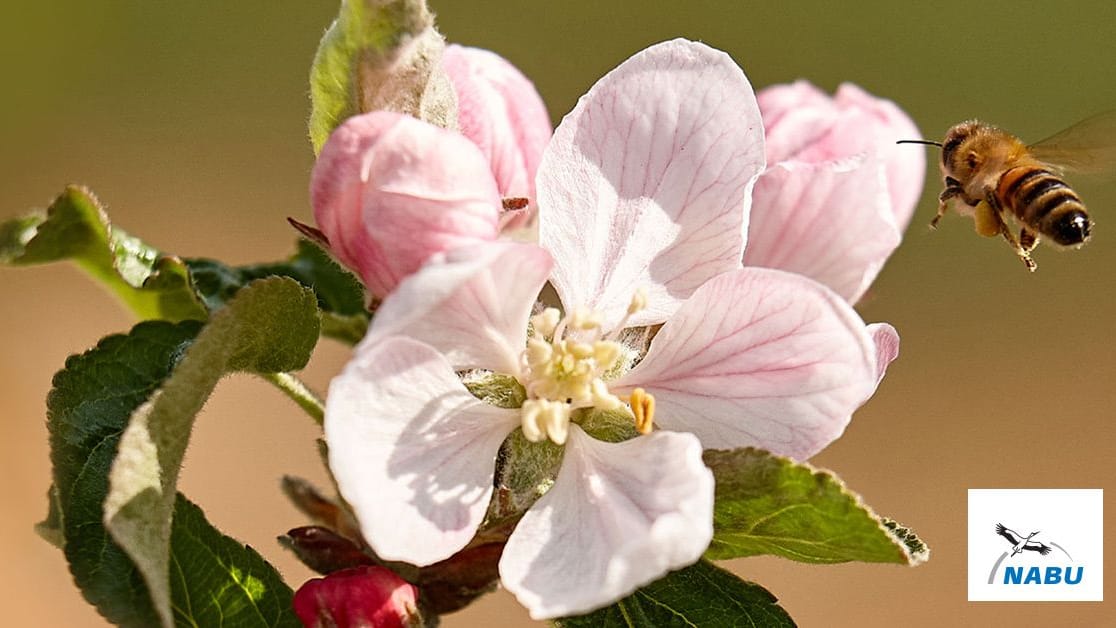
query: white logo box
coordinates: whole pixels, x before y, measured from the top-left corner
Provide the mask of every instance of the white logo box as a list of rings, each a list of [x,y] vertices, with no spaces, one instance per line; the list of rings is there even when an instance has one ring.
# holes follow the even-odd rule
[[[968,489],[968,601],[1103,601],[1103,489]],[[1008,529],[998,535],[997,523]]]

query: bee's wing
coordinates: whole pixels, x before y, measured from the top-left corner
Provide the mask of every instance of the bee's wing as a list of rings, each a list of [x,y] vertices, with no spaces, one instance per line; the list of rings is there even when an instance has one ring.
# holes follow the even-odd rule
[[[1036,158],[1057,167],[1083,172],[1098,173],[1116,171],[1116,110],[1109,110],[1085,119],[1056,134],[1028,147]]]

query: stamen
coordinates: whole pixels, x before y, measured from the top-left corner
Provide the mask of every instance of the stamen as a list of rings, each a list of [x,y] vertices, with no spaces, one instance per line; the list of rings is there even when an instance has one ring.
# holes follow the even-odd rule
[[[570,411],[568,404],[558,401],[552,401],[544,399],[534,399],[525,401],[521,409],[521,424],[524,435],[530,442],[539,442],[548,438],[558,445],[564,444],[568,436],[569,415]]]
[[[654,397],[641,388],[636,388],[632,392],[629,398],[630,404],[633,414],[637,431],[641,434],[648,434],[652,431],[655,405]]]
[[[530,321],[536,335],[544,337],[550,337],[554,332],[561,318],[560,312],[555,308],[546,308],[541,312],[531,317]]]
[[[631,316],[640,311],[646,308],[647,300],[646,290],[640,286],[634,293],[624,316],[619,323],[604,339],[611,340],[623,330]]]
[[[521,421],[524,436],[534,443],[548,438],[558,445],[567,440],[571,415],[576,409],[593,408],[609,411],[621,409],[626,402],[609,391],[605,379],[625,361],[625,348],[618,342],[602,335],[602,315],[586,308],[579,308],[563,317],[556,308],[547,308],[530,318],[531,328],[524,352],[519,356],[523,369],[520,380],[528,397],[521,407]],[[653,426],[654,399],[642,390],[635,390],[629,398],[638,429],[643,433],[649,433]],[[616,331],[620,331],[630,316],[646,307],[646,292],[641,289],[635,292],[624,317]]]

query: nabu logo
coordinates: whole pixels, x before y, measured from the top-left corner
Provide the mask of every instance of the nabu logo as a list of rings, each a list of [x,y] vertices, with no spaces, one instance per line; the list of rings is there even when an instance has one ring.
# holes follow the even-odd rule
[[[1084,566],[1071,564],[1061,565],[1029,566],[1008,564],[1002,572],[1002,578],[999,582],[1005,585],[1080,585],[1084,572]],[[1003,561],[1025,552],[1031,552],[1044,557],[1052,553],[1054,547],[1070,561],[1073,559],[1063,547],[1052,541],[1045,543],[1033,539],[1041,533],[1036,531],[1024,536],[998,522],[994,531],[1012,545],[1009,549],[1004,551],[995,562],[989,575],[988,584],[997,583],[997,574]]]
[[[968,494],[968,601],[1103,601],[1104,557],[1103,491],[1099,489],[969,489]]]

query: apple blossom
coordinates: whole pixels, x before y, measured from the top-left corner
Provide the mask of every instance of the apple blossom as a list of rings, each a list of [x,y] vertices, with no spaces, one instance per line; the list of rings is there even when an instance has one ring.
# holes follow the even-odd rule
[[[552,129],[546,107],[531,81],[509,62],[491,51],[451,44],[444,50],[442,63],[454,87],[457,98],[459,130],[476,144],[488,160],[500,194],[504,198],[526,198],[531,202],[529,207],[502,216],[502,224],[513,227],[526,225],[533,217],[535,202],[535,175],[544,149],[551,135]]]
[[[534,179],[543,148],[552,133],[546,109],[530,81],[508,62],[490,51],[449,45],[442,61],[458,98],[461,134],[440,129],[401,114],[375,111],[350,118],[333,131],[323,148],[313,171],[311,197],[316,220],[335,258],[359,274],[372,296],[385,297],[402,278],[414,272],[432,254],[479,241],[495,239],[501,229],[523,227],[534,217]],[[501,212],[503,198],[527,198],[530,205]],[[432,188],[420,191],[413,186],[424,178]],[[471,155],[479,150],[488,166]]]
[[[894,145],[897,139],[922,137],[911,119],[892,102],[876,98],[853,84],[842,84],[833,98],[803,80],[792,84],[768,87],[757,94],[766,132],[768,168],[757,184],[753,201],[750,236],[756,243],[745,251],[744,263],[798,272],[823,282],[853,303],[861,297],[899,243],[920,196],[925,174],[924,152]]]
[[[479,148],[463,136],[397,113],[377,111],[352,117],[335,130],[323,148],[313,169],[311,195],[317,225],[328,239],[331,252],[342,263],[357,272],[372,295],[383,298],[406,276],[415,272],[433,253],[496,238],[500,195]]]
[[[538,171],[539,245],[491,242],[449,250],[434,256],[384,301],[352,360],[331,385],[325,423],[331,470],[369,545],[384,559],[430,565],[464,548],[481,524],[492,496],[496,454],[509,434],[519,429],[528,440],[562,446],[562,462],[551,487],[530,507],[511,534],[500,562],[501,580],[538,619],[575,614],[602,606],[701,556],[711,537],[712,477],[701,461],[701,448],[755,446],[800,458],[811,456],[840,435],[854,410],[872,394],[895,345],[873,342],[897,340],[889,326],[869,329],[841,296],[809,278],[777,270],[742,267],[752,186],[766,165],[759,109],[745,75],[727,55],[696,43],[675,39],[640,52],[601,79],[563,120],[547,147]],[[523,392],[513,404],[490,404],[470,392],[460,373],[504,374]],[[639,424],[641,435],[619,443],[599,441],[584,421],[600,415]],[[661,325],[649,344],[631,341],[626,329]],[[534,307],[549,280],[563,307]]]

